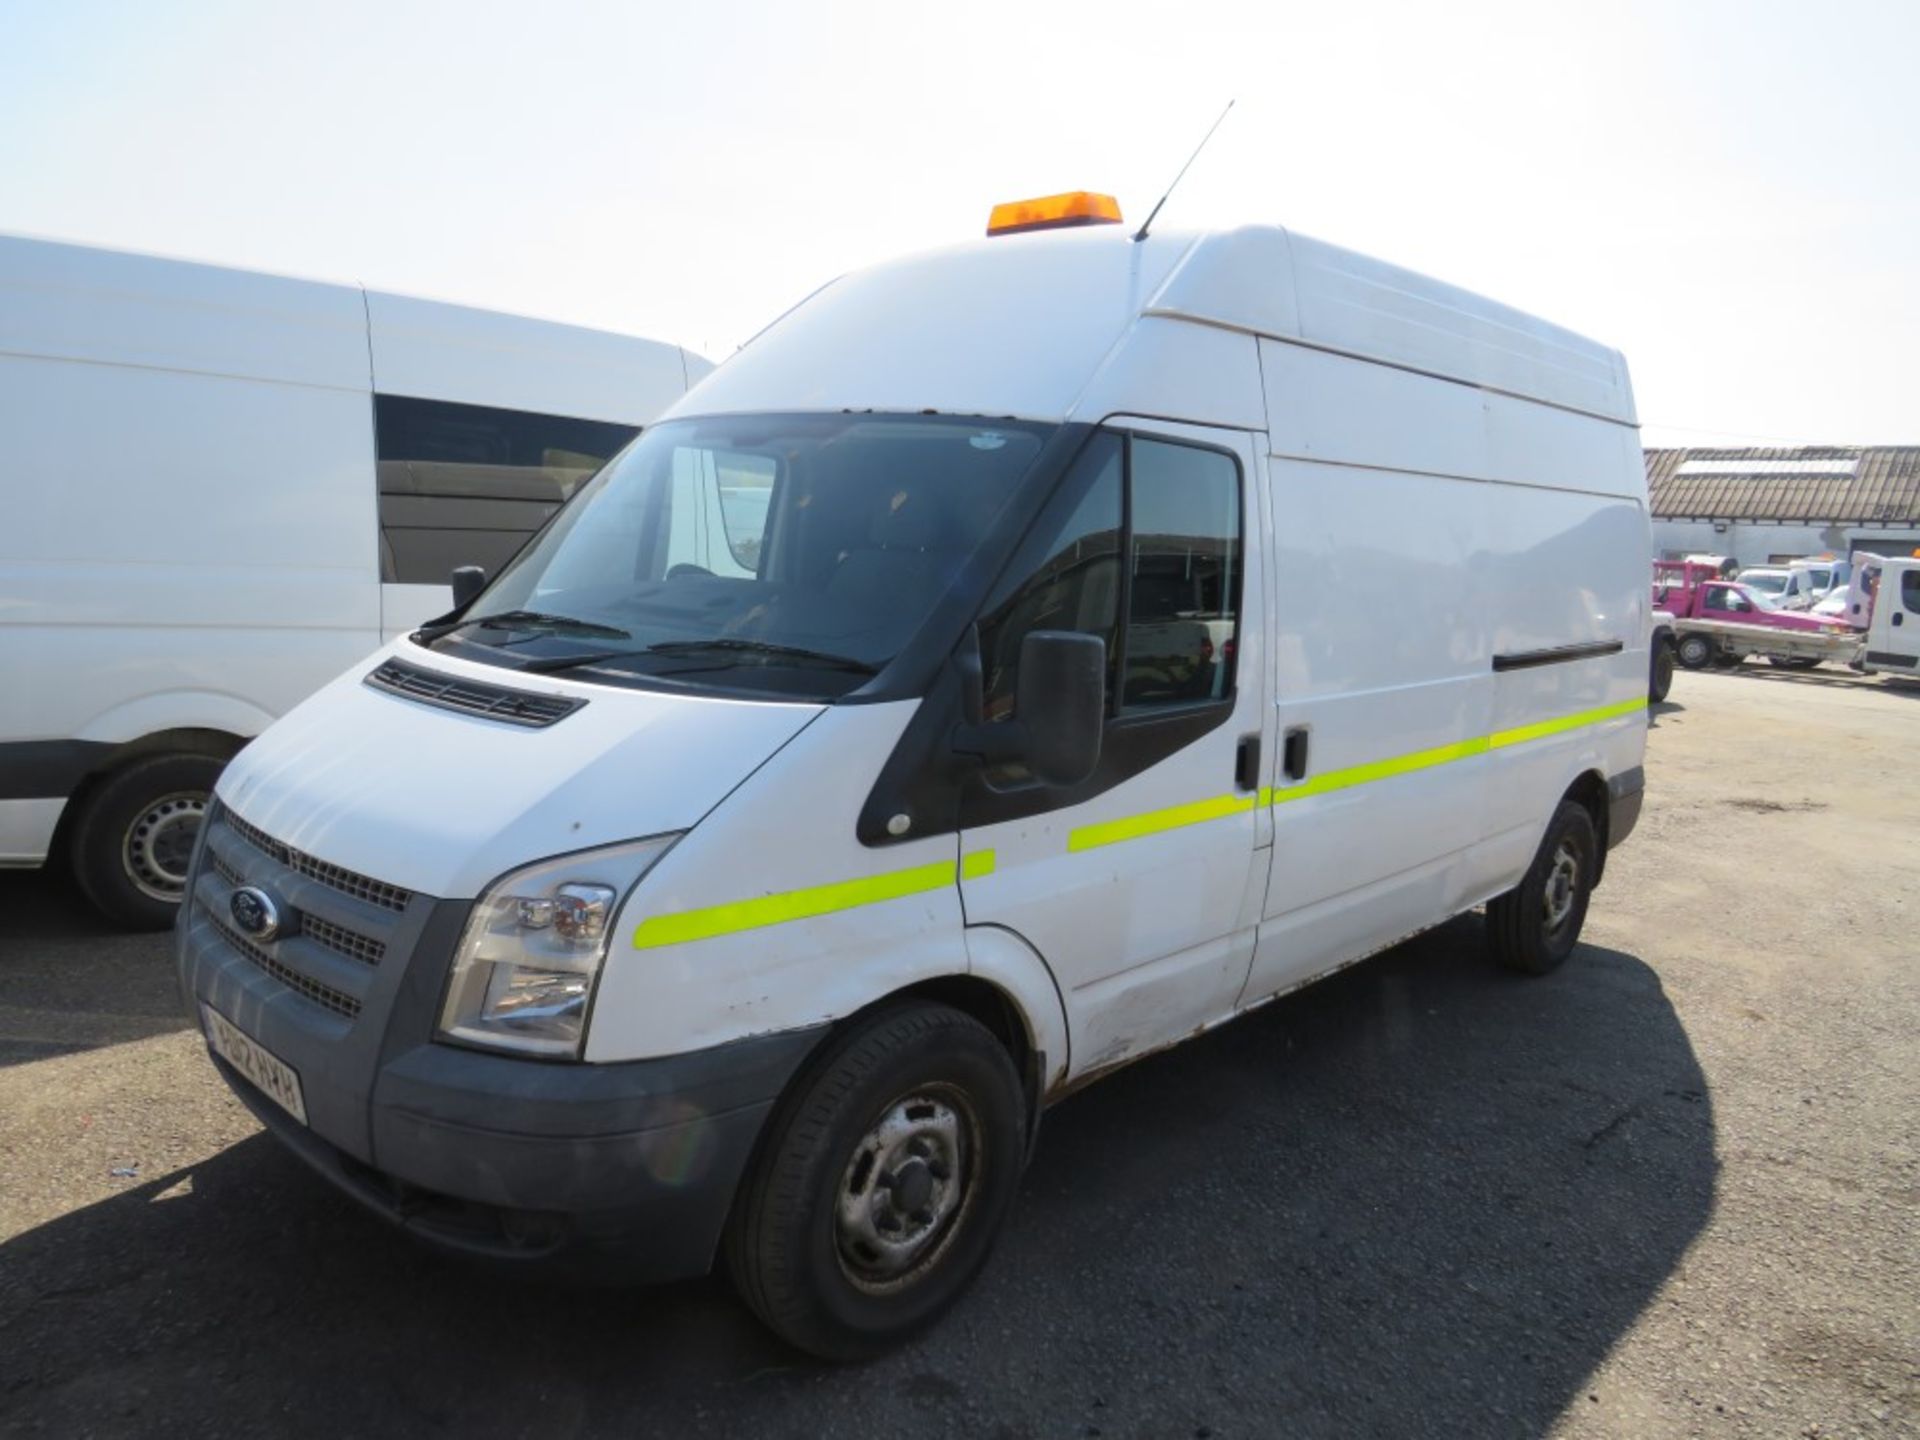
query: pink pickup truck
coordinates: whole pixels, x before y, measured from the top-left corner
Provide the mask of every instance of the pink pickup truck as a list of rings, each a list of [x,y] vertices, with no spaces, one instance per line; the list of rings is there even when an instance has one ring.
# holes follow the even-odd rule
[[[1690,626],[1687,622],[1706,622],[1712,626],[1729,625],[1824,635],[1844,633],[1847,627],[1827,618],[1775,608],[1763,596],[1738,581],[1722,579],[1712,567],[1689,561],[1655,561],[1653,569],[1653,604],[1656,611],[1670,617],[1676,658],[1685,668],[1700,669],[1716,664],[1735,665],[1748,653],[1766,653],[1766,645],[1753,643],[1761,637],[1730,643],[1732,632]],[[1820,656],[1782,654],[1768,658],[1793,668],[1809,668],[1820,663]]]

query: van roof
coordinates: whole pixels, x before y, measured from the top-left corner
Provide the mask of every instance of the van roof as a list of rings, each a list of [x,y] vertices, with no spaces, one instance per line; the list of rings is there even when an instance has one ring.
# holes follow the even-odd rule
[[[648,422],[708,367],[704,359],[667,342],[362,287],[0,232],[0,355],[138,366],[232,377],[538,410],[633,424]]]
[[[836,279],[770,326],[691,392],[673,414],[780,410],[923,410],[1049,420],[1100,419],[1082,404],[1102,367],[1153,360],[1133,352],[1177,345],[1161,321],[1187,322],[1371,360],[1627,424],[1637,423],[1625,365],[1616,351],[1498,302],[1278,227],[1251,226],[1216,232],[1162,232],[1138,242],[1119,227],[1092,227],[978,240],[889,262]]]

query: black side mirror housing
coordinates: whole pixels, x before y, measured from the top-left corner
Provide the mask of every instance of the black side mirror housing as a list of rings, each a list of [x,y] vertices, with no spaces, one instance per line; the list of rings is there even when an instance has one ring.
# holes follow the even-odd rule
[[[1064,788],[1080,784],[1092,775],[1100,758],[1104,722],[1105,644],[1099,637],[1073,631],[1032,631],[1022,639],[1014,719],[1001,723],[963,725],[954,734],[954,749],[992,761],[1019,761],[1045,786]]]
[[[479,596],[487,584],[487,573],[482,567],[469,565],[455,568],[450,574],[454,610],[463,609]]]

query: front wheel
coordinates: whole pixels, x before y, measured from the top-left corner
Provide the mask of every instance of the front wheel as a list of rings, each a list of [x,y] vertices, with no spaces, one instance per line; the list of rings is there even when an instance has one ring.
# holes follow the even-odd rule
[[[1712,663],[1714,656],[1714,647],[1708,638],[1702,635],[1686,635],[1680,640],[1677,650],[1678,664],[1691,670],[1705,669]]]
[[[1494,957],[1505,967],[1534,975],[1548,974],[1563,963],[1577,944],[1589,903],[1599,858],[1597,834],[1589,812],[1576,802],[1563,800],[1556,810],[1532,865],[1517,887],[1487,904],[1487,938]]]
[[[1005,1048],[976,1020],[947,1006],[919,1003],[883,1009],[856,1023],[834,1042],[772,1115],[762,1150],[743,1186],[726,1238],[727,1263],[742,1298],[768,1326],[798,1348],[830,1360],[854,1360],[877,1354],[934,1322],[959,1298],[985,1263],[1014,1196],[1024,1154],[1025,1108],[1020,1080]]]

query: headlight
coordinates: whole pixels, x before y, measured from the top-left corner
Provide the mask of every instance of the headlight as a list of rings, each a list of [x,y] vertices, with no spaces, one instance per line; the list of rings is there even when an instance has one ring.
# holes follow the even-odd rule
[[[440,1035],[480,1046],[541,1055],[574,1058],[580,1055],[589,1000],[603,962],[615,916],[627,893],[680,836],[674,834],[552,858],[508,874],[489,888],[475,905],[456,953],[439,1026]]]

